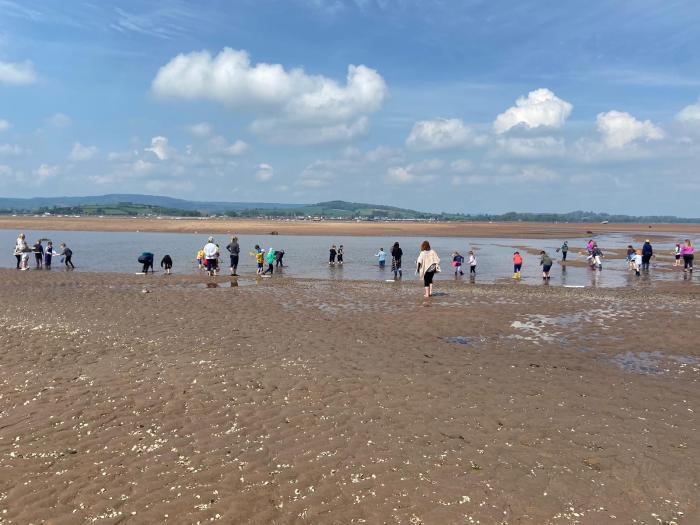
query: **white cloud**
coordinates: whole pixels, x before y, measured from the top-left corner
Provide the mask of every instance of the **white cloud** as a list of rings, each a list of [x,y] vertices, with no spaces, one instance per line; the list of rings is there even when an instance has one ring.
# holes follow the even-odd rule
[[[10,124],[9,121],[2,119],[0,119],[0,132],[2,132],[6,131],[10,128]]]
[[[209,142],[211,148],[214,152],[228,156],[239,156],[247,152],[249,148],[248,144],[241,140],[237,140],[231,144],[228,143],[225,138],[219,136],[212,138]]]
[[[209,123],[205,122],[194,124],[187,128],[189,132],[193,135],[197,137],[207,137],[211,135],[213,131],[213,127]]]
[[[145,151],[149,151],[155,154],[159,160],[167,160],[170,154],[170,149],[168,145],[168,138],[161,136],[157,136],[152,138],[150,148],[145,148]]]
[[[461,148],[478,143],[480,139],[476,138],[472,130],[467,127],[461,119],[436,119],[435,120],[419,121],[415,123],[406,141],[406,145],[410,148],[417,150],[441,150]]]
[[[95,146],[84,146],[79,142],[75,142],[68,158],[73,161],[84,161],[88,160],[92,158],[96,155],[98,150]]]
[[[252,131],[265,136],[271,135],[275,142],[295,142],[295,126],[300,126],[308,131],[300,143],[319,143],[325,141],[351,140],[366,130],[367,124],[363,117],[380,110],[387,95],[386,83],[378,72],[363,65],[349,65],[345,85],[341,85],[334,80],[320,75],[309,75],[301,68],[286,70],[282,65],[262,63],[252,65],[246,51],[224,48],[216,57],[205,51],[178,55],[159,70],[152,84],[153,94],[162,98],[214,100],[235,109],[262,113],[262,119],[253,123]],[[320,138],[312,140],[313,128],[319,128]],[[280,131],[280,123],[286,123],[287,130]]]
[[[10,166],[0,164],[0,176],[8,176],[12,174],[13,172]]]
[[[437,178],[435,174],[430,172],[443,168],[444,162],[438,159],[433,159],[409,165],[403,167],[399,166],[387,168],[386,180],[391,183],[398,184],[405,184],[414,182],[419,183],[425,183],[433,181]]]
[[[656,126],[649,120],[643,121],[639,121],[627,113],[613,110],[606,113],[601,113],[597,115],[597,129],[601,133],[604,144],[610,148],[621,148],[628,144],[638,140],[650,141],[663,139],[664,133],[662,129]]]
[[[309,76],[301,69],[286,71],[282,65],[261,63],[252,66],[247,52],[226,48],[213,58],[208,51],[180,54],[160,69],[153,83],[153,91],[157,96],[190,99],[211,99],[239,109],[248,109],[252,105],[280,108],[291,116],[306,119],[318,118],[324,120],[331,118],[342,120],[361,114],[372,113],[380,108],[386,95],[386,87],[383,79],[377,72],[365,66],[349,65],[346,86],[340,86],[334,80],[321,76]]]
[[[156,166],[152,162],[145,161],[142,159],[137,159],[131,166],[131,170],[135,173],[141,175],[152,173]]]
[[[330,144],[351,141],[366,136],[369,130],[369,118],[361,117],[351,122],[326,125],[310,125],[273,118],[257,120],[251,125],[251,129],[255,134],[263,136],[270,142],[278,144],[309,145]]]
[[[700,123],[700,98],[696,103],[689,105],[685,107],[676,115],[676,119],[680,122],[687,123]]]
[[[51,126],[57,128],[64,128],[70,126],[72,123],[72,119],[68,116],[64,114],[59,112],[60,113],[56,113],[47,119],[47,123]]]
[[[59,171],[59,167],[54,165],[54,166],[46,164],[41,164],[39,168],[35,170],[35,174],[38,178],[40,183],[44,181],[57,175]]]
[[[457,173],[465,173],[471,171],[473,168],[473,164],[470,160],[466,159],[458,159],[450,163],[450,171]]]
[[[0,61],[0,84],[20,86],[21,85],[29,85],[35,83],[37,80],[37,76],[32,63],[28,61],[20,63],[13,63]]]
[[[528,97],[521,97],[516,100],[515,106],[511,107],[504,112],[498,115],[494,123],[494,131],[500,135],[517,126],[523,126],[530,129],[542,126],[556,128],[562,127],[569,116],[573,108],[572,104],[559,98],[549,89],[542,88],[529,92]]]
[[[522,158],[538,158],[563,156],[566,150],[564,140],[560,138],[546,136],[529,138],[517,137],[501,138],[496,141],[497,149],[494,154],[499,156],[504,154],[508,156]]]
[[[15,144],[0,144],[0,155],[7,156],[14,156],[21,155],[23,151],[21,147]]]
[[[269,181],[273,176],[273,169],[271,165],[264,163],[262,163],[257,166],[257,171],[255,177],[258,181],[263,182]]]

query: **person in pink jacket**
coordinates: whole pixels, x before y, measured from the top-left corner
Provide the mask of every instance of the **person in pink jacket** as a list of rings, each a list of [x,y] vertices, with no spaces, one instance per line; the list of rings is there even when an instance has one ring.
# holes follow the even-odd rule
[[[684,244],[681,249],[681,254],[684,261],[684,272],[693,272],[694,248],[690,240],[685,238]]]

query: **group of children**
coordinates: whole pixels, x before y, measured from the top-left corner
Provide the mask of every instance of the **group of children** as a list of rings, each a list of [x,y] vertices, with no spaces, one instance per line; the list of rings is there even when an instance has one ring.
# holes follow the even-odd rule
[[[452,265],[455,270],[455,276],[459,275],[460,276],[464,275],[462,269],[465,259],[459,252],[454,252],[452,255]],[[468,251],[468,263],[470,270],[470,277],[476,275],[476,271],[477,263],[476,257],[473,251]]]
[[[344,261],[344,248],[342,244],[337,247],[334,243],[329,250],[329,260],[328,262],[329,266],[333,266],[337,265],[342,266]]]
[[[52,241],[48,240],[45,249],[40,238],[32,247],[27,243],[25,235],[22,233],[17,237],[14,253],[17,262],[16,267],[17,270],[29,270],[29,264],[30,254],[34,253],[36,269],[42,269],[51,270],[53,256],[59,256],[63,257],[62,261],[67,269],[74,269],[74,265],[72,262],[72,250],[64,243],[60,244],[61,253],[54,250]]]

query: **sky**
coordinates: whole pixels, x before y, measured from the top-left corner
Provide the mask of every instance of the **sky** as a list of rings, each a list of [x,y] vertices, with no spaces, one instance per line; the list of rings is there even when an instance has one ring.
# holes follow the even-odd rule
[[[695,0],[501,0],[217,0],[144,2],[140,0],[0,0],[0,196],[17,197],[143,193],[199,200],[310,203],[337,199],[407,207],[421,210],[471,213],[599,211],[700,217],[700,3]]]

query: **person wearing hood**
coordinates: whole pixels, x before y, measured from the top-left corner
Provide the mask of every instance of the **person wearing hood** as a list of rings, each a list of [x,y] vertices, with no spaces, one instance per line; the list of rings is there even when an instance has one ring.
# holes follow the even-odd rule
[[[403,252],[398,242],[395,242],[393,246],[391,251],[392,259],[392,263],[391,268],[394,275],[394,279],[396,280],[402,277],[402,258]]]
[[[652,246],[649,239],[646,239],[643,245],[642,250],[642,270],[649,270],[650,261],[654,254]]]
[[[217,263],[217,259],[219,255],[219,250],[218,246],[214,242],[213,237],[209,237],[208,240],[203,249],[204,253],[205,265],[209,275],[212,276],[216,274]]]
[[[274,270],[274,265],[276,258],[274,249],[271,246],[265,257],[265,261],[268,265],[268,268],[261,274],[264,275],[269,273],[272,277]]]
[[[154,263],[154,254],[150,252],[143,252],[138,258],[138,262],[143,265],[142,272],[143,274],[147,274],[150,267],[152,274],[154,271],[153,267]]]

